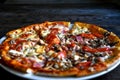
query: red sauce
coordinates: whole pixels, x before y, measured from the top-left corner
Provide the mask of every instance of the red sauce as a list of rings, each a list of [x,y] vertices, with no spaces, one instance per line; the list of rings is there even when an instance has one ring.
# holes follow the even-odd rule
[[[22,48],[21,44],[24,42],[27,42],[27,40],[16,39],[14,44],[10,44],[10,49],[14,49],[18,51],[20,51]]]
[[[19,37],[24,38],[25,38],[29,36],[30,35],[32,34],[23,34]]]
[[[27,42],[27,40],[17,39],[15,40],[16,44],[20,44],[24,42]]]

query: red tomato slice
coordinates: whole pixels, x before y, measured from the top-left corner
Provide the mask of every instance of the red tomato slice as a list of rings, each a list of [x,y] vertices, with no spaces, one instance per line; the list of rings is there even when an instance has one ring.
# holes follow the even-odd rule
[[[74,42],[70,42],[72,43],[67,45],[69,47],[74,47],[76,44]]]
[[[91,62],[89,61],[85,62],[83,62],[79,63],[76,67],[78,68],[83,67],[84,69],[90,66]]]
[[[94,33],[92,34],[98,38],[102,38],[105,37],[101,34],[98,33]]]
[[[81,34],[80,35],[80,36],[91,39],[94,39],[95,37],[93,34],[83,33]]]
[[[106,47],[107,48],[97,48],[98,53],[99,52],[110,51],[110,48]]]
[[[58,57],[61,59],[66,57],[66,51],[62,50],[64,51],[58,52]]]
[[[56,35],[50,34],[49,34],[46,39],[46,40],[49,44],[53,43],[51,44],[59,44],[60,42],[60,41]]]
[[[74,47],[75,45],[75,43],[71,43],[71,47]]]
[[[54,43],[52,44],[59,44],[60,42],[60,41],[57,37],[55,38],[54,38],[52,42]]]
[[[59,29],[57,28],[51,28],[51,33],[46,37],[46,41],[50,44],[59,44],[60,42],[60,41],[56,35],[57,34]]]
[[[89,52],[93,53],[97,52],[97,50],[89,47],[87,46],[83,46],[83,50]]]
[[[106,47],[107,48],[96,48],[98,49],[91,48],[87,46],[83,46],[83,50],[89,52],[93,53],[97,52],[101,52],[110,51],[110,48]]]
[[[58,28],[51,28],[50,31],[51,29],[51,33],[49,34],[57,34],[59,30]]]

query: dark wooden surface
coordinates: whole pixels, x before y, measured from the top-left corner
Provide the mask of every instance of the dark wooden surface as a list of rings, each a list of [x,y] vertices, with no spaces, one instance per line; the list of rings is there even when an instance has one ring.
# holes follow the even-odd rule
[[[24,26],[36,23],[40,23],[46,21],[61,21],[59,20],[70,21],[72,22],[79,21],[94,24],[98,25],[106,29],[115,33],[120,37],[120,10],[116,4],[103,3],[97,4],[93,3],[95,4],[60,4],[54,5],[56,4],[52,4],[46,5],[48,4],[30,5],[3,5],[5,4],[0,5],[0,38],[4,36],[8,31],[19,28],[23,26]],[[96,78],[91,80],[120,80],[120,64],[117,68],[110,72],[102,76]],[[9,73],[0,67],[0,71],[1,77],[0,75],[0,80],[4,79],[15,80],[20,80],[24,79]]]

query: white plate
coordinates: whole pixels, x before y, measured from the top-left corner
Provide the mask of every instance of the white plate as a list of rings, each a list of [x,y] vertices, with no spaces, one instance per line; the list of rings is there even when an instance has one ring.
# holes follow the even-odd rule
[[[0,65],[2,68],[11,73],[20,77],[26,78],[29,79],[38,79],[36,80],[40,79],[43,80],[41,79],[46,80],[57,80],[55,79],[60,80],[82,80],[91,79],[105,74],[111,71],[117,67],[120,63],[120,59],[113,64],[106,70],[98,73],[86,76],[80,77],[51,77],[43,76],[39,76],[31,74],[24,73],[20,72],[8,67],[1,64]],[[7,38],[5,36],[0,39],[0,44]]]

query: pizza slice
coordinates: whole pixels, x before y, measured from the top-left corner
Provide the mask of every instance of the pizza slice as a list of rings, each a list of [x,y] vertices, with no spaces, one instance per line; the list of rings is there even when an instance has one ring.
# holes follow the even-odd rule
[[[79,74],[78,72],[77,76],[92,74],[95,73],[100,72],[107,69],[113,64],[117,61],[119,61],[120,53],[120,42],[119,37],[117,37],[114,33],[110,32],[109,32],[106,30],[95,25],[84,23],[79,22],[75,22],[75,23],[72,29],[71,30],[71,34],[77,36],[77,40],[81,42],[80,43],[82,46],[82,51],[79,53],[83,53],[85,54],[84,59],[88,60],[85,62],[81,62],[78,64],[79,70]],[[87,68],[84,70],[85,69],[80,69],[81,67],[83,68]]]

